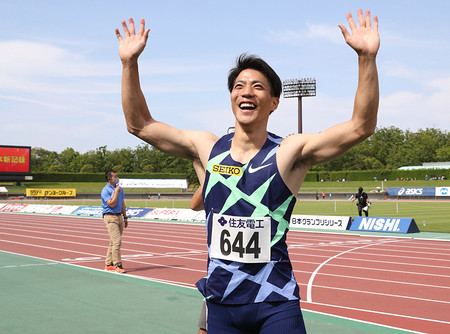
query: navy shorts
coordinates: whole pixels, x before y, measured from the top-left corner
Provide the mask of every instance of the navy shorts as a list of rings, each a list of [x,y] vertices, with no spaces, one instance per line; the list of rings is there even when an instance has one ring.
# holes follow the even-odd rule
[[[306,333],[306,331],[300,307],[299,300],[292,301],[272,302],[265,302],[252,304],[234,305],[217,304],[207,301],[207,328],[208,334],[248,334],[252,333],[265,334],[297,334]]]

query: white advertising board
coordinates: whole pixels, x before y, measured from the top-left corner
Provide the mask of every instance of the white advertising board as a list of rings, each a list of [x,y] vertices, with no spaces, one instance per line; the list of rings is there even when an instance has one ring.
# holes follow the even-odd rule
[[[290,222],[290,229],[301,229],[308,228],[315,229],[338,230],[347,230],[350,224],[351,220],[351,216],[326,216],[304,215],[292,215]]]
[[[436,187],[436,196],[450,196],[450,187]]]
[[[119,185],[123,188],[176,188],[187,189],[188,184],[186,179],[120,179]]]

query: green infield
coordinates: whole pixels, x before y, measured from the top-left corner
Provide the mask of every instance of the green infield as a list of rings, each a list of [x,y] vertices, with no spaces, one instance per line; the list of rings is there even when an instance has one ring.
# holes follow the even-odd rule
[[[432,180],[428,181],[422,180],[400,181],[393,180],[389,181],[356,181],[338,182],[334,181],[322,182],[304,182],[300,192],[316,192],[316,191],[329,193],[338,192],[345,192],[356,193],[360,185],[368,193],[379,188],[384,190],[389,187],[450,187],[450,180]],[[78,193],[99,193],[105,185],[105,182],[23,182],[21,186],[17,186],[10,183],[4,184],[10,193],[25,193],[25,188],[47,188],[51,189],[64,188],[75,188]],[[140,189],[132,188],[125,191],[130,192],[149,193],[166,192],[182,192],[182,189]]]

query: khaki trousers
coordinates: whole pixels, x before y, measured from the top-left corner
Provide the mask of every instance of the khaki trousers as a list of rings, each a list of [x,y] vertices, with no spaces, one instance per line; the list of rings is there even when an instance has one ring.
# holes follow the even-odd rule
[[[109,246],[107,251],[105,265],[113,264],[115,266],[122,265],[121,256],[121,243],[122,235],[124,227],[123,217],[120,215],[104,215],[103,219],[106,226],[109,234],[110,240]]]

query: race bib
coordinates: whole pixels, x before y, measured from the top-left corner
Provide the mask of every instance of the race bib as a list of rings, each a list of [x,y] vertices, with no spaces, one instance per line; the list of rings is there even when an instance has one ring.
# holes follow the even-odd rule
[[[271,221],[270,217],[243,217],[218,214],[214,213],[212,219],[212,231],[210,251],[210,257],[220,259],[245,263],[266,263],[270,261],[271,253],[270,241],[271,235]]]

